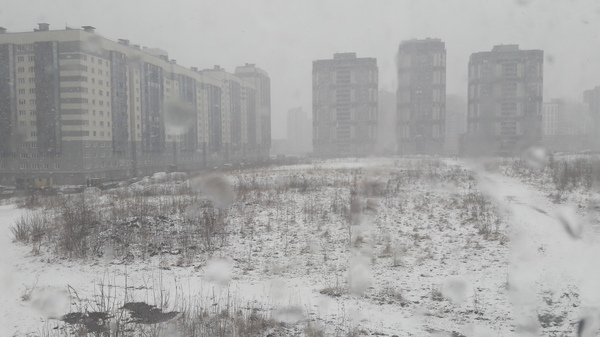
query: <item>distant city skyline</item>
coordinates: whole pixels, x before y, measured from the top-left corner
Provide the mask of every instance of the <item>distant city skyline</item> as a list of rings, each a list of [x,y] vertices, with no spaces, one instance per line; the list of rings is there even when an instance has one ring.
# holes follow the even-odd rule
[[[40,22],[48,22],[51,29],[63,29],[66,25],[74,27],[89,25],[96,27],[96,32],[112,40],[123,38],[144,46],[160,48],[169,51],[169,56],[187,67],[211,68],[217,64],[232,72],[237,64],[252,63],[259,64],[272,76],[273,138],[286,138],[285,116],[288,109],[299,106],[311,109],[311,68],[313,60],[324,59],[337,52],[352,52],[377,58],[380,69],[380,89],[394,92],[396,88],[396,51],[401,41],[416,38],[439,38],[445,41],[447,50],[447,93],[467,97],[467,65],[470,54],[488,50],[498,44],[518,44],[524,49],[539,49],[545,52],[544,98],[563,98],[581,101],[584,90],[600,85],[600,48],[590,48],[597,42],[600,29],[600,3],[594,1],[490,0],[466,0],[449,2],[437,0],[413,1],[353,1],[349,0],[282,2],[264,0],[215,2],[211,1],[137,1],[93,0],[84,2],[73,0],[46,1],[36,0],[27,2],[8,0],[0,9],[0,25],[13,32],[31,30]]]

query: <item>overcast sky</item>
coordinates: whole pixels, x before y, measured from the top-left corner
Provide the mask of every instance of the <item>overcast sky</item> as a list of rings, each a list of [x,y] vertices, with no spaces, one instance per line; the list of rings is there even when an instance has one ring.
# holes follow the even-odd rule
[[[545,53],[544,101],[559,97],[581,101],[582,91],[600,85],[600,1],[536,0],[425,0],[403,1],[381,0],[259,0],[199,0],[179,1],[133,0],[1,0],[0,5],[0,25],[13,32],[31,30],[40,22],[50,23],[50,29],[88,25],[96,27],[97,33],[111,40],[123,38],[144,46],[161,48],[169,52],[169,56],[187,67],[209,68],[217,64],[232,72],[237,64],[254,63],[268,72],[271,78],[273,138],[286,137],[285,116],[288,109],[299,106],[311,113],[311,76],[313,60],[331,58],[335,52],[356,52],[359,57],[377,57],[380,75],[380,88],[395,91],[394,59],[399,43],[404,40],[424,37],[441,38],[447,45],[447,93],[466,97],[468,57],[471,53],[490,50],[495,44],[519,44],[522,49],[542,49]]]

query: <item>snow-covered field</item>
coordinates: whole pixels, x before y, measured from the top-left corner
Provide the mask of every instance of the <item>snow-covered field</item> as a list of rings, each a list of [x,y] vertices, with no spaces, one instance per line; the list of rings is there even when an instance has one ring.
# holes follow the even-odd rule
[[[600,299],[600,269],[596,259],[600,252],[597,235],[590,225],[597,219],[586,217],[591,209],[592,189],[573,189],[557,204],[541,171],[528,176],[511,171],[510,165],[491,172],[478,164],[445,159],[420,157],[416,158],[332,160],[301,165],[231,172],[222,176],[198,177],[189,182],[160,174],[119,190],[87,191],[88,200],[109,230],[95,233],[109,244],[83,259],[71,257],[42,239],[42,245],[14,242],[10,228],[27,210],[11,205],[0,206],[1,322],[3,336],[57,336],[69,330],[53,328],[66,325],[56,319],[70,312],[111,308],[116,310],[126,301],[142,301],[168,309],[181,311],[190,305],[207,309],[225,303],[261,311],[274,320],[286,323],[285,327],[268,328],[263,335],[316,335],[459,336],[555,336],[574,335],[580,318],[596,315]],[[132,218],[126,223],[110,222],[118,217],[113,210],[130,204],[140,206],[141,194],[129,193],[153,188],[171,191],[174,185],[185,187],[183,197],[173,196],[160,206],[182,203],[186,208],[146,221]],[[203,234],[182,242],[190,225],[185,221],[207,215],[205,197],[218,207],[208,212],[225,227]],[[111,234],[129,231],[136,236],[124,249]],[[164,336],[180,336],[173,321],[160,324]]]

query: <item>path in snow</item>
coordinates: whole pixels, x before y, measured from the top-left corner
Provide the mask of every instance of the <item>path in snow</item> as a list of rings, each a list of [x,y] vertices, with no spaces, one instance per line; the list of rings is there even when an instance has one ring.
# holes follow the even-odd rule
[[[545,305],[539,298],[542,293],[557,295],[568,294],[570,289],[578,293],[582,305],[580,309],[574,306],[553,309],[558,314],[557,309],[567,312],[572,325],[587,310],[600,307],[600,270],[596,259],[600,254],[600,248],[597,235],[586,221],[578,217],[574,207],[553,204],[538,192],[516,179],[496,174],[480,171],[478,177],[480,187],[484,193],[492,197],[500,208],[509,213],[511,225],[510,236],[511,251],[509,271],[509,292],[514,308],[513,312],[516,324],[526,327],[537,326],[537,316]]]

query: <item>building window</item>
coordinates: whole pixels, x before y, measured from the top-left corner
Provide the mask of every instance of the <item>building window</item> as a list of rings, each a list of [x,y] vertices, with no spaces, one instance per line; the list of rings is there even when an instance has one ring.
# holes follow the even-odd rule
[[[35,83],[35,78],[32,77],[28,79],[28,82],[31,83]]]
[[[29,72],[34,72],[35,71],[35,67],[29,67]]]
[[[30,62],[34,62],[34,56],[29,56],[28,59]]]
[[[55,163],[54,166],[55,169],[59,169],[60,167],[59,163]]]
[[[25,78],[19,78],[18,81],[19,84],[24,84],[25,82]]]
[[[32,137],[37,137],[37,132],[36,131],[32,131],[31,134]]]
[[[24,110],[19,110],[19,115],[23,116],[26,115],[26,111]]]
[[[36,89],[34,88],[30,88],[29,91],[30,94],[35,94],[36,93]]]
[[[17,73],[23,73],[25,72],[25,68],[23,67],[18,67],[17,71],[19,72]]]
[[[29,102],[30,105],[35,105],[36,104],[36,100],[34,99],[30,99]]]
[[[22,99],[19,99],[19,105],[25,105],[26,104],[26,100]]]
[[[24,56],[19,56],[17,59],[18,62],[24,62]]]
[[[24,89],[18,89],[18,94],[25,94],[26,92],[26,90]]]
[[[518,67],[516,63],[506,63],[501,65],[502,73],[503,77],[517,77],[518,71],[517,73]]]

